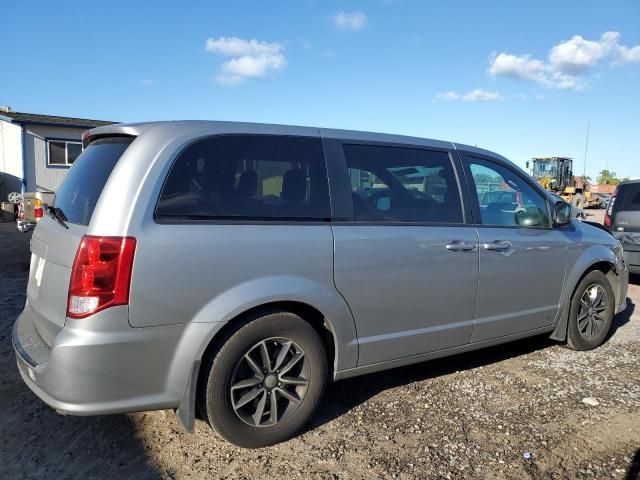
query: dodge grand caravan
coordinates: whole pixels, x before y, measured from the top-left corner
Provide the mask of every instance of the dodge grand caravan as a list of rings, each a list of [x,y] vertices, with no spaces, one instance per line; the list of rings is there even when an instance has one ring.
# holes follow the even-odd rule
[[[63,414],[88,415],[172,408],[185,428],[193,430],[196,414],[207,421],[222,438],[242,447],[261,447],[292,437],[307,423],[320,401],[327,382],[418,362],[545,333],[577,350],[593,349],[605,341],[615,313],[625,308],[628,276],[620,243],[607,232],[571,218],[571,205],[552,199],[520,169],[499,155],[469,146],[419,138],[325,129],[221,122],[185,121],[102,126],[85,133],[83,152],[68,173],[46,215],[34,230],[26,304],[14,327],[12,338],[22,379],[46,403]]]

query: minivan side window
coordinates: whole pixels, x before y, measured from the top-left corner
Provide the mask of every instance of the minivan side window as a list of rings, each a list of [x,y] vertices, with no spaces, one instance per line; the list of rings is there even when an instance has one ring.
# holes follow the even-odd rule
[[[545,198],[522,178],[511,170],[497,163],[474,157],[467,157],[473,181],[473,187],[477,196],[482,224],[489,225],[519,226],[526,227],[551,227]]]
[[[345,144],[344,150],[351,186],[355,221],[392,222],[463,223],[461,200],[457,181],[448,152],[399,147]]]
[[[282,220],[291,219],[328,220],[331,216],[326,171],[321,140],[317,138],[286,136],[258,135],[219,135],[198,141],[189,146],[178,156],[167,177],[156,208],[156,219],[229,219]]]

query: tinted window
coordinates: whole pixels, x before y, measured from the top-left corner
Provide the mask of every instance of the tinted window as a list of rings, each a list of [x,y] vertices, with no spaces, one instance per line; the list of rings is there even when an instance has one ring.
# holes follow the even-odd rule
[[[619,211],[640,211],[640,183],[633,184],[623,185],[620,189],[618,196],[622,198],[617,199],[618,204],[616,210]]]
[[[496,163],[476,158],[470,158],[469,163],[475,190],[478,200],[481,219],[481,224],[513,226],[539,226],[546,227],[550,226],[547,206],[545,198],[522,178],[514,172]]]
[[[66,146],[65,142],[49,141],[49,163],[55,165],[66,165]]]
[[[57,192],[54,203],[55,207],[61,208],[68,221],[75,224],[88,225],[99,197],[108,178],[115,165],[132,140],[128,138],[99,139],[91,143],[76,160],[63,181]]]
[[[66,147],[67,149],[67,162],[70,164],[74,163],[77,158],[82,152],[82,144],[80,143],[67,143]]]
[[[345,145],[344,149],[350,178],[355,219],[365,221],[395,221],[449,223],[462,223],[463,219],[460,197],[456,179],[449,155],[445,152],[396,147],[385,147],[358,145]]]
[[[201,219],[220,218],[276,219],[330,219],[330,211],[327,178],[321,141],[316,138],[258,135],[230,135],[212,137],[196,142],[179,155],[171,169],[164,186],[156,210],[156,217]]]

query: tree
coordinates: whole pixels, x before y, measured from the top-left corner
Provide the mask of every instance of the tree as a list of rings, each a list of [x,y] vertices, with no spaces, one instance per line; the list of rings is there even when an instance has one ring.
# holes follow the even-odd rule
[[[616,177],[616,173],[606,169],[602,170],[596,180],[598,184],[613,185],[619,184],[621,180]]]

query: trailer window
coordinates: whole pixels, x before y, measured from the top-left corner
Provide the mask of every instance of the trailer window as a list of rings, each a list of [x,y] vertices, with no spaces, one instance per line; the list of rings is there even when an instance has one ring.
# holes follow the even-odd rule
[[[82,152],[82,143],[74,141],[54,140],[48,140],[48,164],[58,166],[70,166]]]

